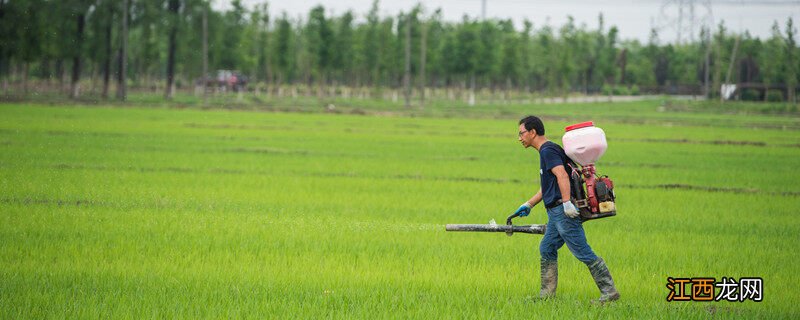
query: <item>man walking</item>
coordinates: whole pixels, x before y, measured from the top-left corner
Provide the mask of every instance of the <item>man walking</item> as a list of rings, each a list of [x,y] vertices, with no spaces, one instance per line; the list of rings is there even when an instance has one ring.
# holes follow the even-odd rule
[[[575,257],[587,265],[591,274],[601,293],[601,297],[594,302],[603,303],[619,299],[620,295],[616,289],[608,268],[603,259],[596,255],[587,242],[578,210],[571,201],[570,180],[567,171],[568,158],[563,149],[557,144],[548,140],[545,136],[545,129],[541,120],[534,116],[529,116],[519,120],[519,140],[525,148],[532,147],[539,151],[540,159],[540,171],[541,189],[529,200],[522,204],[512,216],[527,216],[533,206],[543,201],[547,210],[548,220],[545,233],[540,243],[541,265],[541,286],[540,297],[547,298],[555,296],[558,278],[557,261],[558,249],[565,244]]]

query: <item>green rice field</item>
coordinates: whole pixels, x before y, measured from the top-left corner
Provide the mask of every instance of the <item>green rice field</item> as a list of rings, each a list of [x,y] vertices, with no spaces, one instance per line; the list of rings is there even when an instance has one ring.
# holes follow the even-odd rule
[[[159,106],[0,104],[0,319],[85,318],[123,319],[222,318],[293,319],[346,318],[454,319],[551,318],[571,319],[724,318],[799,318],[800,312],[800,115],[795,111],[771,113],[732,103],[730,109],[693,102],[651,102],[437,107],[419,112],[384,106],[327,112],[309,107],[291,112]],[[584,223],[590,245],[607,263],[623,298],[609,305],[595,306],[589,301],[600,296],[587,268],[565,248],[560,249],[558,297],[539,302],[539,234],[445,233],[445,224],[501,222],[538,189],[538,154],[517,142],[518,119],[527,114],[543,116],[548,138],[559,143],[565,125],[590,120],[605,130],[610,147],[596,167],[615,181],[618,216]],[[667,302],[667,278],[763,278],[763,301]],[[514,220],[522,224],[543,224],[548,221],[543,207],[537,205],[529,217]]]

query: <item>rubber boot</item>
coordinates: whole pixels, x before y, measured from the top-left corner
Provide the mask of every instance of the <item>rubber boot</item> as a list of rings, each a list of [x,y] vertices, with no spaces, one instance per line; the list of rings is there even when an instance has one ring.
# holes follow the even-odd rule
[[[601,298],[592,301],[591,303],[602,304],[620,299],[620,295],[615,287],[614,282],[606,264],[602,258],[600,258],[589,264],[589,270],[593,278],[601,293]]]
[[[557,260],[551,260],[541,259],[541,285],[540,298],[547,299],[555,296],[556,292],[557,285],[558,279],[558,273]]]

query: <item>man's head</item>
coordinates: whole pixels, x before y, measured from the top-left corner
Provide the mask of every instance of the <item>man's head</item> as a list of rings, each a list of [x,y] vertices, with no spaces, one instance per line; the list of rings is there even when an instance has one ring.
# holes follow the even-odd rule
[[[536,148],[543,143],[542,139],[544,139],[545,129],[541,119],[535,116],[528,116],[519,120],[519,140],[525,148],[531,147],[532,146]]]

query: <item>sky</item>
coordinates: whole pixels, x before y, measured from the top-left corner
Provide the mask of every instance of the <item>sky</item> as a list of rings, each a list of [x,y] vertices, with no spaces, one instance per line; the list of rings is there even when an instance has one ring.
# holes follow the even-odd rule
[[[598,14],[603,13],[606,27],[613,25],[618,27],[621,39],[637,39],[646,43],[653,27],[659,31],[660,42],[678,42],[678,29],[681,29],[681,41],[691,40],[689,33],[696,35],[703,21],[713,21],[714,26],[723,19],[729,30],[740,32],[747,30],[754,36],[764,39],[770,36],[773,23],[777,20],[783,31],[788,17],[792,17],[797,29],[800,16],[800,0],[663,0],[513,0],[486,0],[486,18],[512,19],[517,27],[521,28],[523,20],[529,19],[536,29],[546,24],[557,27],[566,22],[568,15],[573,17],[577,25],[584,24],[593,29],[598,26]],[[385,0],[378,3],[381,16],[395,15],[412,8],[419,2],[430,12],[441,7],[444,20],[458,22],[465,15],[477,18],[481,17],[483,0]],[[311,8],[317,5],[324,5],[327,14],[339,15],[351,9],[361,22],[369,10],[373,0],[270,0],[269,5],[272,16],[285,11],[290,17],[305,19]],[[216,9],[230,9],[229,0],[212,0]],[[691,28],[689,7],[694,7],[695,24],[694,33],[689,32]],[[241,0],[249,8],[266,0]],[[680,3],[684,4],[683,20],[679,20]]]

